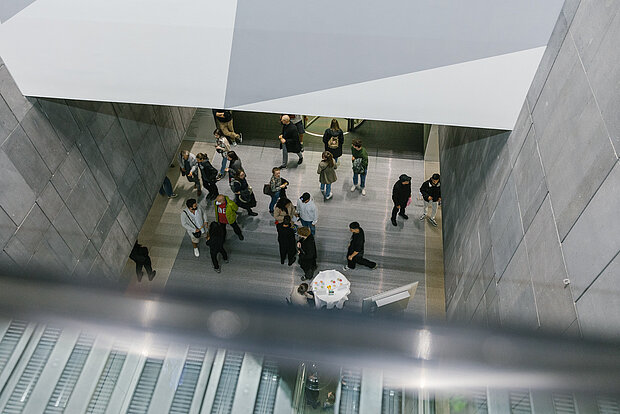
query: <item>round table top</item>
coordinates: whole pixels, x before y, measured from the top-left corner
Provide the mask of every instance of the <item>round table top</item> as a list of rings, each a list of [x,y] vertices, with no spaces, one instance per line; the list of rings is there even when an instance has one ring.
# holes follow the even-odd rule
[[[346,277],[341,273],[335,270],[326,270],[318,273],[313,280],[311,284],[311,289],[314,293],[314,295],[323,301],[329,303],[339,302],[342,298],[350,293],[350,283]]]

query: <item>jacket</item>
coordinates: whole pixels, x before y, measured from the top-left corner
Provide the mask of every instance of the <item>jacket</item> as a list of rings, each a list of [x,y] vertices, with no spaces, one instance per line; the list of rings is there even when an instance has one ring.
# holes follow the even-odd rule
[[[216,151],[221,154],[225,157],[226,155],[231,149],[230,145],[227,139],[223,136],[219,137],[221,138],[216,138],[216,141],[214,145],[216,147]],[[217,148],[219,147],[220,149]]]
[[[223,247],[225,240],[225,233],[219,225],[214,227],[214,231],[209,233],[209,237],[205,243],[210,247],[211,250],[219,251]]]
[[[411,183],[405,185],[399,180],[394,184],[392,194],[392,199],[395,205],[399,205],[403,207],[405,206],[411,196]]]
[[[185,164],[186,160],[184,160],[182,155],[183,154],[179,153],[178,158],[178,160],[180,168],[185,168],[186,170],[185,174],[182,175],[186,175],[191,172],[194,176],[197,174],[198,168],[198,164],[196,158],[196,157],[193,153],[189,153],[189,156],[187,161],[189,164],[189,172],[186,168]]]
[[[286,207],[286,211],[282,210],[278,207],[276,206],[274,209],[274,218],[277,223],[281,223],[286,215],[290,215],[292,223],[295,219],[297,213],[295,208],[292,203],[293,202],[289,202],[285,207]]]
[[[430,179],[425,181],[420,188],[420,192],[421,192],[424,200],[428,202],[428,197],[431,196],[432,197],[432,201],[437,202],[440,197],[441,197],[440,182],[438,182],[437,186],[433,186]]]
[[[291,153],[299,153],[301,150],[301,143],[300,143],[298,130],[293,122],[289,122],[289,124],[283,126],[282,131],[282,135],[285,140],[285,144],[288,152]]]
[[[251,208],[256,206],[256,200],[252,190],[247,181],[246,178],[241,179],[233,178],[230,183],[231,190],[235,193],[235,203],[239,206],[243,208]]]
[[[335,131],[329,128],[327,128],[324,133],[323,137],[323,141],[325,149],[325,151],[329,151],[333,156],[335,158],[342,156],[344,140],[344,135],[342,130]],[[329,140],[333,137],[337,137],[338,141],[338,148],[331,148],[328,146]]]
[[[365,148],[363,147],[359,150],[357,150],[353,147],[351,147],[352,155],[355,158],[362,158],[362,167],[363,165],[365,171],[367,171],[368,165],[368,154]]]
[[[311,199],[306,203],[298,199],[297,206],[297,212],[301,220],[313,222],[311,224],[316,224],[318,217],[318,212],[314,201]]]
[[[281,222],[276,226],[278,235],[278,242],[280,245],[287,246],[290,250],[294,250],[296,245],[296,241],[295,236],[296,232],[292,226],[285,227]]]
[[[228,224],[232,224],[232,223],[236,222],[237,214],[238,207],[236,203],[225,196],[226,202],[226,208],[225,213],[227,220]],[[215,220],[218,221],[219,217],[217,210],[218,206],[215,203],[216,201],[213,202],[215,215]]]
[[[219,171],[213,167],[213,165],[207,160],[198,163],[201,173],[203,183],[216,183]]]
[[[237,175],[240,171],[244,171],[241,160],[240,159],[236,159],[229,162],[228,171],[229,169],[229,178],[231,178]]]
[[[310,235],[306,238],[302,238],[300,241],[299,259],[299,263],[302,268],[306,266],[310,267],[311,266],[316,267],[317,252],[314,237],[313,235]]]
[[[331,184],[337,181],[337,176],[335,171],[337,168],[337,164],[336,166],[335,162],[333,167],[329,167],[327,161],[322,160],[319,164],[317,170],[317,174],[319,174],[319,182],[322,184]]]
[[[197,218],[195,219],[191,213],[188,208],[184,208],[180,215],[182,225],[187,231],[191,235],[199,229],[204,233],[207,229],[206,224],[208,222],[206,213],[202,207],[198,204],[198,209],[196,210],[196,214]]]

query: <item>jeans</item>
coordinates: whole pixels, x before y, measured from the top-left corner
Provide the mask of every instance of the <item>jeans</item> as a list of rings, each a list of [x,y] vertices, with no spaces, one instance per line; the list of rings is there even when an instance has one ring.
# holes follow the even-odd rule
[[[311,233],[314,237],[315,233],[315,227],[312,223],[311,221],[306,221],[302,219],[300,219],[301,222],[303,227],[308,227],[311,231]]]
[[[424,208],[423,213],[426,214],[428,209],[429,205],[432,205],[432,213],[431,218],[435,218],[438,206],[438,202],[434,201],[428,202],[430,201],[424,200]]]
[[[285,144],[282,144],[282,165],[285,166],[288,164],[288,151]],[[295,154],[299,155],[298,156],[300,161],[301,160],[303,159],[303,156],[301,152]]]
[[[281,190],[279,190],[277,191],[271,195],[271,201],[269,205],[269,212],[273,214],[274,210],[275,205],[279,199],[280,197]]]
[[[324,191],[324,196],[325,198],[329,196],[331,193],[331,184],[325,184],[321,183],[320,186],[321,191]]]
[[[353,260],[348,260],[348,258],[347,257],[348,262],[347,266],[351,269],[355,269],[356,265],[356,263],[362,265],[366,266],[370,268],[374,268],[376,265],[376,263],[364,258],[362,253],[359,253],[355,256],[354,256]]]
[[[353,184],[356,185],[358,184],[358,176],[361,178],[360,185],[361,188],[365,188],[365,186],[366,176],[367,172],[361,173],[363,174],[354,173],[353,178]]]
[[[227,155],[224,153],[222,153],[222,161],[221,165],[220,174],[223,175],[225,174],[225,170],[228,159],[227,160]]]
[[[173,194],[173,192],[172,185],[168,177],[166,176],[160,189],[159,192],[162,195],[166,195],[170,198]]]

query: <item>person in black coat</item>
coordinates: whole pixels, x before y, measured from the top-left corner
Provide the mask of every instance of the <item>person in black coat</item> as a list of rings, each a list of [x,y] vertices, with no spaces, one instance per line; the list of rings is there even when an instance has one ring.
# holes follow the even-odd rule
[[[201,174],[203,185],[208,191],[206,198],[208,200],[215,199],[219,193],[216,183],[217,182],[218,170],[210,163],[206,154],[200,153],[196,155],[197,161]]]
[[[424,209],[423,213],[420,217],[420,220],[424,220],[427,216],[427,210],[430,205],[432,205],[432,212],[430,217],[428,217],[428,221],[434,226],[437,226],[437,223],[435,219],[436,214],[438,205],[441,201],[440,175],[435,172],[430,179],[424,182],[420,188],[420,192],[422,195],[424,202]]]
[[[347,251],[347,265],[343,267],[344,271],[355,269],[357,263],[373,269],[376,269],[378,265],[374,262],[369,260],[364,257],[364,253],[365,237],[363,229],[360,226],[358,222],[352,222],[348,225],[352,235]]]
[[[290,117],[286,115],[281,116],[282,132],[279,138],[282,150],[282,162],[281,169],[287,168],[288,160],[288,153],[295,153],[299,156],[298,165],[303,162],[303,156],[301,150],[301,145],[299,137],[299,133],[295,125],[290,121]]]
[[[333,156],[335,162],[338,162],[338,158],[342,155],[343,152],[344,136],[343,132],[340,128],[337,119],[332,119],[330,126],[330,128],[326,129],[323,136],[323,142],[325,147],[325,151],[330,152]]]
[[[285,259],[288,255],[288,264],[289,266],[293,265],[296,259],[297,247],[295,237],[295,231],[293,228],[290,216],[286,215],[282,221],[276,225],[278,234],[278,240],[281,260],[281,264],[284,264]]]
[[[128,257],[136,263],[136,273],[138,282],[141,282],[143,275],[143,268],[145,268],[147,272],[148,280],[152,281],[155,276],[156,272],[152,269],[152,265],[151,260],[149,256],[148,247],[142,246],[136,241],[130,254]]]
[[[218,253],[221,253],[223,259],[225,263],[228,263],[228,257],[227,253],[224,248],[224,244],[226,235],[225,228],[221,224],[214,220],[209,226],[206,243],[210,249],[210,254],[214,270],[218,273],[222,272],[221,271],[217,258]]]
[[[246,176],[244,171],[240,171],[230,182],[231,189],[235,195],[235,202],[238,206],[247,210],[249,216],[257,216],[258,214],[251,209],[257,205],[256,199],[254,195],[252,190],[247,181]]]
[[[392,200],[394,204],[391,217],[391,223],[395,226],[397,226],[396,218],[397,212],[403,219],[407,220],[408,218],[405,212],[408,203],[411,196],[411,177],[405,174],[401,174],[398,181],[394,184],[392,194]]]
[[[312,279],[317,266],[316,262],[317,256],[317,252],[314,237],[311,233],[311,230],[307,227],[300,227],[297,232],[299,236],[299,241],[297,245],[299,252],[299,262],[300,266],[304,272],[304,276],[300,279],[305,280]]]

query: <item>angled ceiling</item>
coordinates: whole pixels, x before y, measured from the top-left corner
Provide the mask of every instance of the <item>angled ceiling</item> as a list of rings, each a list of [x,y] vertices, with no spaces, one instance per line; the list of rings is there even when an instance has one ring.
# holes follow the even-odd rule
[[[293,3],[276,0],[250,1],[172,0],[3,0],[0,10],[0,54],[24,95],[205,107],[221,107],[272,112],[284,112],[511,129],[515,121],[558,16],[564,0],[397,0],[380,4],[345,0],[338,2],[318,1]]]

